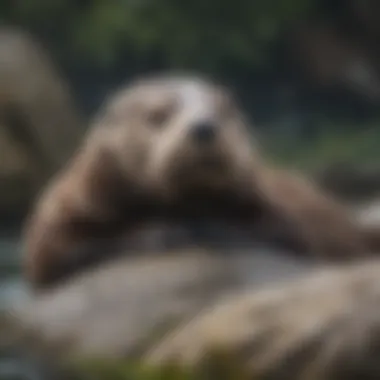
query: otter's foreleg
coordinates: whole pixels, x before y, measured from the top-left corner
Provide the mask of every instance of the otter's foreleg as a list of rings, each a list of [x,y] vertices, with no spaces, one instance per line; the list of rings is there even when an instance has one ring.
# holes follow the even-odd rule
[[[306,180],[290,172],[275,170],[265,172],[265,177],[259,183],[259,191],[255,188],[255,195],[259,194],[264,208],[277,229],[283,229],[288,237],[305,249],[306,253],[313,255],[317,258],[344,261],[350,258],[362,257],[368,253],[368,246],[365,235],[358,222],[348,211],[344,206]]]

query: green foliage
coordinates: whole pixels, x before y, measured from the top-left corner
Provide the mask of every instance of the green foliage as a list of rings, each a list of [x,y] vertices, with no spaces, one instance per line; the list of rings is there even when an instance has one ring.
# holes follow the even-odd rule
[[[221,68],[226,60],[249,66],[265,62],[268,47],[273,43],[287,24],[308,12],[314,5],[315,0],[277,0],[265,1],[237,0],[233,2],[225,0],[198,0],[188,1],[166,0],[21,0],[14,0],[0,4],[0,16],[3,20],[28,26],[38,30],[47,31],[60,46],[65,54],[75,54],[99,63],[110,64],[117,60],[119,55],[130,49],[140,54],[158,52],[165,59],[167,64],[176,67],[199,67],[212,69]]]
[[[277,142],[273,141],[273,136],[268,137],[271,140],[268,145],[271,159],[276,162],[287,165],[294,165],[300,168],[311,169],[328,166],[329,164],[342,162],[351,163],[368,164],[372,162],[377,162],[380,158],[380,152],[378,146],[380,135],[378,123],[368,125],[362,125],[360,129],[348,127],[343,132],[341,127],[335,125],[323,126],[324,132],[319,137],[312,141],[308,142],[304,142],[297,140],[293,142],[285,144],[281,141]]]
[[[64,65],[69,61],[73,68],[82,60],[88,68],[103,66],[109,74],[117,64],[133,62],[138,68],[140,60],[144,62],[156,60],[168,68],[193,69],[223,77],[233,77],[235,84],[243,90],[246,82],[253,86],[249,73],[259,73],[270,69],[278,63],[272,54],[276,51],[276,44],[295,20],[303,20],[309,14],[317,15],[317,0],[266,0],[262,1],[244,0],[194,0],[190,1],[168,0],[14,0],[0,2],[0,21],[23,26],[49,40],[53,55]],[[288,145],[285,141],[280,142],[281,148],[276,155],[278,159],[292,162],[299,161],[309,166],[330,160],[351,158],[366,159],[377,157],[376,139],[360,137],[361,143],[357,144],[357,136],[350,137],[345,131],[346,138],[342,141],[342,135],[326,135],[311,144]],[[129,68],[125,66],[125,74],[129,73]],[[254,106],[261,107],[260,101]]]

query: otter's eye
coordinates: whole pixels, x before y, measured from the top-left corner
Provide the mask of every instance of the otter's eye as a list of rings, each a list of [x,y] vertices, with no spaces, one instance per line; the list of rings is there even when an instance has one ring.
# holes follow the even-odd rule
[[[148,114],[148,121],[149,125],[153,127],[158,128],[162,127],[168,120],[170,116],[171,112],[171,108],[169,107],[162,107],[155,109],[151,110]]]

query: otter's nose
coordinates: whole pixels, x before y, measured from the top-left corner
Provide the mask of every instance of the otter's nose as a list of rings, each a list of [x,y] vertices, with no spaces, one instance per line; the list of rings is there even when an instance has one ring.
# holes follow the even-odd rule
[[[212,143],[216,136],[217,130],[217,125],[210,121],[202,121],[193,125],[191,131],[192,138],[193,138],[195,142],[203,144],[207,144]]]

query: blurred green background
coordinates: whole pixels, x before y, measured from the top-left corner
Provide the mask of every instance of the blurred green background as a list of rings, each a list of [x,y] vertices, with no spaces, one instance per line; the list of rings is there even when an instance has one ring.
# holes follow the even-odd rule
[[[322,161],[355,159],[372,160],[378,157],[377,141],[380,97],[379,26],[380,14],[378,0],[271,0],[263,1],[241,0],[178,1],[172,0],[3,0],[0,5],[0,19],[6,25],[19,26],[28,31],[44,45],[71,86],[77,103],[86,115],[92,115],[107,94],[122,82],[134,76],[165,69],[185,69],[209,74],[234,88],[272,151],[282,159],[305,162],[309,165]]]

